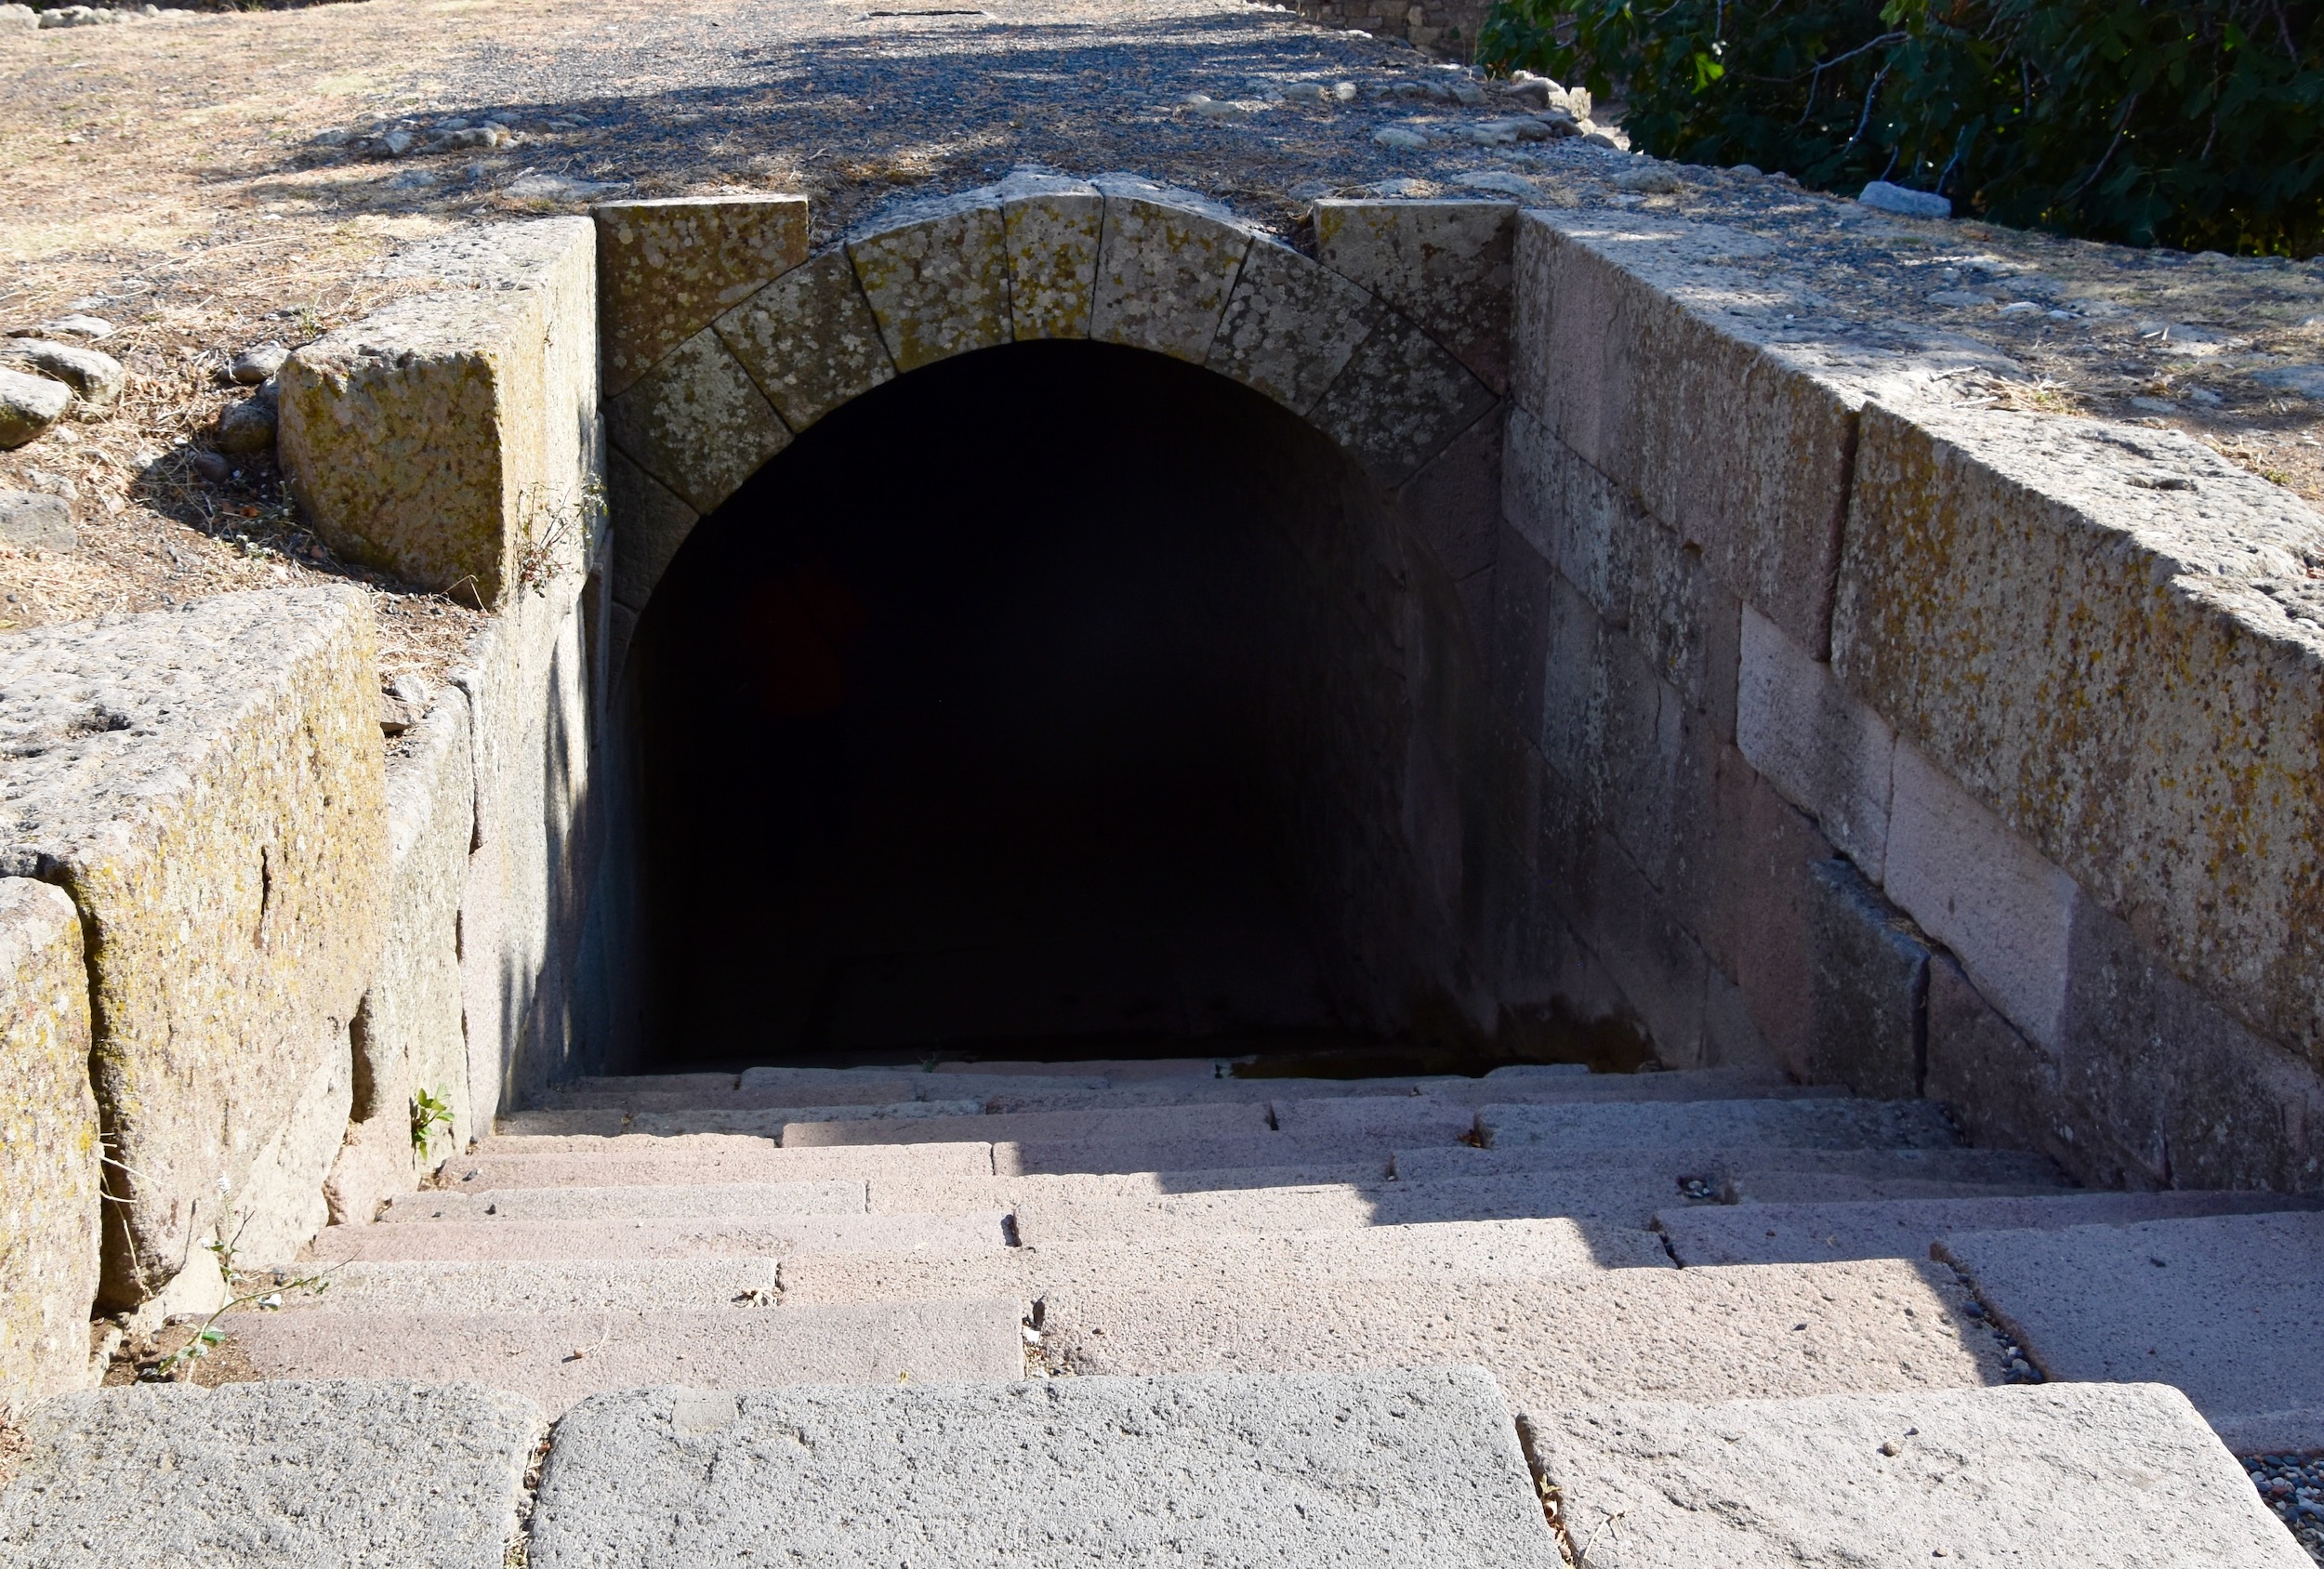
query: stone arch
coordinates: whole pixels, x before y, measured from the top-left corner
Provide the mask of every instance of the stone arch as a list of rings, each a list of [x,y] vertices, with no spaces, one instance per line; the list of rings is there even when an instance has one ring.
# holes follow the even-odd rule
[[[1385,487],[1403,485],[1499,405],[1500,349],[1429,328],[1371,287],[1266,235],[1209,199],[1132,177],[1020,174],[994,186],[891,208],[822,254],[807,254],[805,201],[798,198],[714,198],[615,204],[599,209],[614,600],[634,616],[695,525],[815,421],[891,378],[958,354],[1036,339],[1083,338],[1142,349],[1200,365],[1260,392],[1313,425]]]

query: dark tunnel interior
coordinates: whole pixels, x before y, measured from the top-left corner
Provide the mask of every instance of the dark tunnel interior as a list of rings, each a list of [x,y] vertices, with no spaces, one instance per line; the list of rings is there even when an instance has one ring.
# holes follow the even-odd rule
[[[641,615],[624,679],[637,774],[645,1014],[655,1022],[640,1064],[657,1068],[775,1061],[908,1061],[928,1055],[1180,1055],[1344,1048],[1396,1035],[1408,981],[1382,980],[1380,952],[1409,950],[1427,851],[1407,830],[1426,738],[1406,667],[1427,633],[1388,501],[1320,434],[1260,396],[1199,368],[1112,346],[1054,341],[989,349],[899,377],[814,425],[695,529]]]

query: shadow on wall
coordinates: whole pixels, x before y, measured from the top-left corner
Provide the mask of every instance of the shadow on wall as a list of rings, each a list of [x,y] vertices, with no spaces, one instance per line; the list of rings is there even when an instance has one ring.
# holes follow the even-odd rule
[[[642,616],[626,679],[638,722],[648,1059],[669,1062],[954,1049],[1006,1041],[1134,1051],[1327,1046],[1408,1031],[1463,993],[1460,756],[1478,699],[1458,597],[1396,523],[1393,503],[1314,429],[1235,384],[1161,357],[1100,344],[1010,345],[912,373],[812,428],[693,533]]]

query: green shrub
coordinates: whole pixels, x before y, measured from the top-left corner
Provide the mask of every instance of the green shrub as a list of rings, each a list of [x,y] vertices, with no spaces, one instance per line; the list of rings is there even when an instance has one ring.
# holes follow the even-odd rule
[[[1664,157],[1785,170],[1812,187],[1852,191],[1874,178],[1943,192],[1961,210],[2007,223],[2138,244],[2310,256],[2324,248],[2324,0],[1684,0],[1650,9],[1625,0],[1498,0],[1479,43],[1484,63],[1584,82],[1599,99],[1620,99],[1632,145]]]

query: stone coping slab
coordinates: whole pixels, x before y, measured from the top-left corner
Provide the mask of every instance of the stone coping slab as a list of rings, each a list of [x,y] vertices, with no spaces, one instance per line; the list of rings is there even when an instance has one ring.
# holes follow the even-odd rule
[[[777,1287],[777,1266],[772,1258],[537,1260],[351,1260],[328,1272],[324,1289],[285,1292],[282,1312],[550,1312],[564,1311],[629,1312],[724,1309],[746,1301],[771,1301]]]
[[[1797,1569],[1801,1566],[1960,1564],[1974,1569],[2143,1569],[2166,1562],[2251,1569],[2305,1569],[2306,1556],[2258,1501],[2248,1478],[2176,1390],[2145,1384],[2020,1386],[1707,1404],[1625,1404],[1552,1412],[1525,1409],[1521,1417],[1532,1461],[1557,1494],[1564,1526],[1586,1569]]]
[[[466,1384],[440,1382],[276,1381],[203,1389],[189,1385],[143,1386],[58,1396],[34,1409],[27,1428],[32,1455],[0,1500],[0,1553],[14,1569],[123,1569],[129,1565],[233,1565],[237,1569],[310,1569],[321,1563],[358,1569],[407,1569],[417,1562],[450,1569],[500,1569],[515,1529],[517,1494],[541,1427],[541,1412],[526,1398]]]
[[[913,1248],[957,1250],[1008,1246],[1004,1215],[990,1211],[943,1216],[812,1214],[747,1220],[714,1218],[645,1218],[530,1221],[518,1220],[435,1220],[327,1228],[312,1244],[314,1259],[326,1264],[348,1259],[407,1260],[627,1259],[764,1256],[828,1251],[892,1251]]]
[[[706,1391],[786,1384],[878,1384],[1007,1379],[1022,1376],[1022,1304],[1012,1300],[728,1307],[709,1311],[448,1312],[305,1312],[243,1321],[233,1336],[253,1366],[267,1378],[330,1377],[457,1378],[520,1394],[554,1416],[592,1393],[672,1383]]]
[[[2183,1391],[2230,1447],[2324,1450],[2324,1425],[2289,1432],[2288,1414],[2324,1406],[2324,1214],[2302,1213],[2156,1220],[2134,1225],[1960,1233],[1943,1239],[1938,1253],[1965,1273],[1997,1321],[2012,1331],[2036,1366],[2052,1379],[2095,1382],[2167,1382]]]
[[[706,1398],[660,1389],[608,1396],[579,1405],[563,1419],[544,1474],[530,1548],[535,1569],[621,1563],[645,1569],[779,1562],[818,1569],[944,1563],[955,1569],[1030,1569],[1094,1564],[1228,1563],[1285,1569],[1354,1562],[1491,1564],[1499,1569],[1554,1569],[1558,1562],[1499,1391],[1474,1367],[1324,1378],[1081,1379],[945,1389],[802,1390]]]

